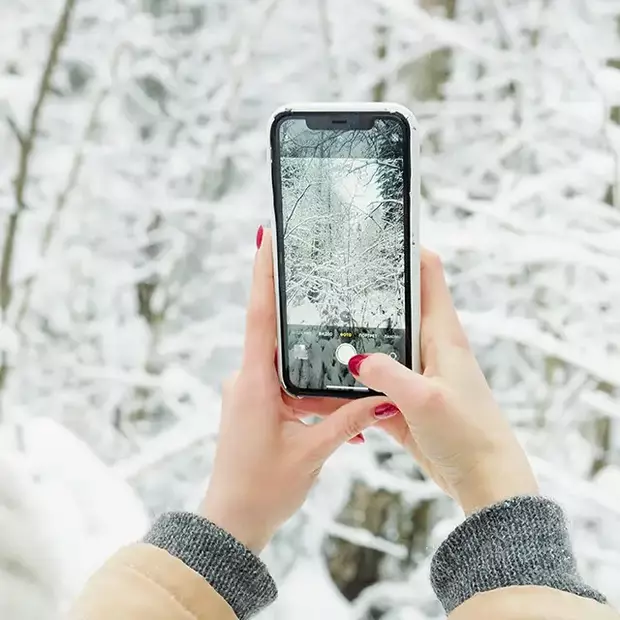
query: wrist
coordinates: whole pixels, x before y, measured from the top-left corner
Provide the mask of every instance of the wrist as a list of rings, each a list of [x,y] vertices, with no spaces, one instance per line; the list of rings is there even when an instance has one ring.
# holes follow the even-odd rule
[[[539,487],[528,462],[522,463],[522,458],[518,458],[520,467],[515,467],[514,462],[510,462],[510,458],[504,457],[500,462],[487,464],[482,471],[478,471],[455,490],[455,498],[462,508],[467,516],[483,509],[515,497],[524,496],[539,496]]]
[[[467,519],[450,534],[436,552],[431,564],[431,583],[447,614],[477,594],[510,587],[533,586],[552,588],[604,602],[604,598],[585,584],[579,575],[573,554],[564,516],[559,506],[544,497],[518,497],[490,506]],[[517,613],[513,617],[524,617]]]
[[[199,515],[185,512],[173,512],[160,515],[144,539],[145,543],[156,546],[182,561],[187,566],[204,578],[210,585],[229,605],[239,620],[248,620],[263,608],[272,603],[277,594],[276,587],[266,567],[258,557],[226,531],[215,524]]]
[[[239,507],[235,508],[220,502],[211,501],[208,496],[200,506],[199,514],[230,534],[247,548],[258,556],[271,540],[273,533],[261,517],[253,511]]]

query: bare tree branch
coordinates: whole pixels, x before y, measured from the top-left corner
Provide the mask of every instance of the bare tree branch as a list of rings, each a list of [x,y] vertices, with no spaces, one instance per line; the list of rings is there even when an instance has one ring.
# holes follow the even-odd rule
[[[10,281],[13,254],[16,240],[16,234],[20,216],[25,208],[25,193],[32,153],[38,132],[41,114],[45,100],[50,90],[53,73],[57,65],[60,51],[67,37],[71,17],[76,4],[76,0],[66,0],[61,14],[52,34],[49,55],[39,85],[35,102],[31,112],[27,133],[20,141],[20,150],[17,175],[14,182],[16,207],[10,216],[5,231],[0,272],[0,310],[2,314],[2,319],[6,319],[6,312],[11,300],[12,292]]]
[[[0,313],[2,321],[6,321],[6,315],[12,296],[11,276],[14,251],[17,239],[17,231],[21,215],[26,208],[25,193],[28,180],[31,156],[39,129],[40,119],[45,101],[50,91],[53,73],[58,63],[60,51],[68,35],[70,22],[77,0],[65,0],[64,6],[52,34],[49,53],[40,81],[34,105],[32,109],[26,134],[19,138],[20,148],[17,173],[14,181],[15,193],[15,208],[11,214],[5,227],[0,272]],[[0,391],[4,386],[7,368],[5,355],[3,352],[0,370]],[[23,135],[17,130],[17,136]]]
[[[7,123],[13,134],[14,134],[20,145],[23,149],[24,143],[24,139],[19,128],[17,126],[13,118],[9,117],[7,119]]]
[[[54,209],[44,229],[39,249],[39,259],[43,258],[49,251],[54,235],[57,230],[61,216],[78,182],[80,174],[84,164],[85,147],[96,129],[101,108],[110,93],[110,85],[108,84],[100,90],[96,97],[79,145],[74,155],[71,167],[64,186],[56,198]],[[37,279],[36,273],[26,281],[15,319],[15,328],[18,332],[29,308],[33,287]],[[122,47],[119,46],[113,56],[111,67],[111,74],[115,73],[121,53]]]

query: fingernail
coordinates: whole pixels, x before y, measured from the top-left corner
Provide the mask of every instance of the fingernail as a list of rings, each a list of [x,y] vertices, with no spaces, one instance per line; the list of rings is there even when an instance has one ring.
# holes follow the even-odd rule
[[[380,419],[386,419],[397,415],[400,411],[394,404],[390,403],[382,403],[375,408],[374,414],[375,418]]]
[[[348,441],[348,443],[355,445],[357,445],[365,443],[365,439],[362,433],[359,433],[359,434],[355,436]]]
[[[262,242],[264,233],[264,229],[262,225],[261,224],[258,228],[256,235],[256,245],[257,249],[260,249]]]
[[[367,354],[359,354],[350,358],[348,365],[350,372],[355,375],[359,375],[360,367],[362,363],[368,356]]]

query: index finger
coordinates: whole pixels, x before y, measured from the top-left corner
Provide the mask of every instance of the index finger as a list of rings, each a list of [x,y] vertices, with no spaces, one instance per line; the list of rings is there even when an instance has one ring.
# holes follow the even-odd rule
[[[299,414],[314,415],[328,415],[336,411],[346,403],[343,399],[323,397],[295,398],[283,392],[283,399],[285,403]]]
[[[405,417],[411,429],[421,428],[429,424],[436,424],[437,416],[442,415],[445,409],[445,395],[438,383],[431,379],[415,372],[383,353],[376,353],[368,355],[359,355],[352,358],[349,362],[349,369],[363,384],[379,392],[383,393],[396,404]]]

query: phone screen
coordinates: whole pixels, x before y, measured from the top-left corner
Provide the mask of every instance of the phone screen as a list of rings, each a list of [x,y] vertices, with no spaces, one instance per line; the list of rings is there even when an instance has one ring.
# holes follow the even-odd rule
[[[375,114],[362,128],[342,129],[291,113],[275,123],[272,133],[274,160],[274,191],[276,199],[276,233],[278,237],[281,338],[285,386],[294,393],[317,394],[342,391],[369,392],[349,371],[347,363],[354,354],[383,352],[407,365],[411,365],[409,258],[409,195],[410,173],[409,124],[398,114]]]

